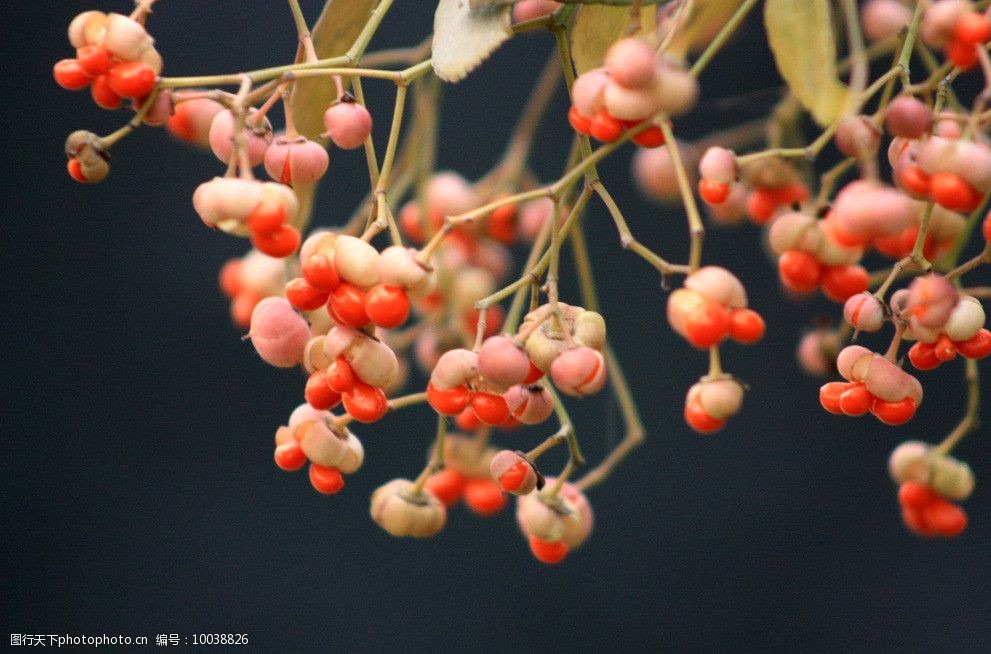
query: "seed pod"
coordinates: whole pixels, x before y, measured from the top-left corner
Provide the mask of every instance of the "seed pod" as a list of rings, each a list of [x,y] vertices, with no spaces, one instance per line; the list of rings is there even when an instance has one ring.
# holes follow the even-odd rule
[[[443,528],[446,520],[446,507],[428,491],[423,490],[416,494],[412,494],[413,482],[405,479],[394,479],[374,491],[371,497],[370,514],[374,521],[390,534],[397,537],[408,536],[418,538],[433,536]]]
[[[934,455],[930,457],[930,472],[928,485],[938,494],[947,499],[957,501],[964,500],[972,493],[974,486],[974,475],[970,468],[967,464],[949,456]]]
[[[526,495],[535,489],[538,484],[538,474],[532,465],[520,453],[507,450],[502,450],[493,457],[490,466],[490,475],[500,486],[503,491],[519,495]]]
[[[930,472],[930,445],[920,441],[908,441],[901,444],[893,450],[889,458],[888,467],[891,478],[898,486],[910,481],[928,485]]]

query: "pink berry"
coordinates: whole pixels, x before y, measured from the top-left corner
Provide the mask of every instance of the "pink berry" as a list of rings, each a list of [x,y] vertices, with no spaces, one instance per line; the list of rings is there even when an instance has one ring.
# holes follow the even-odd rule
[[[329,157],[326,150],[318,144],[303,137],[299,137],[290,142],[286,137],[282,136],[275,139],[266,151],[264,158],[264,167],[271,178],[284,184],[296,187],[314,184],[325,174],[329,164]]]
[[[881,302],[869,293],[865,292],[849,297],[845,303],[843,311],[845,320],[858,331],[873,332],[880,330],[884,322],[884,308]]]
[[[655,75],[655,61],[656,57],[654,49],[644,40],[634,37],[622,39],[616,42],[607,50],[604,60],[604,68],[613,80],[624,87],[631,89],[644,89],[653,83]]]
[[[926,104],[911,96],[903,95],[892,101],[888,108],[885,120],[885,126],[892,135],[916,140],[932,127],[933,119],[932,112]]]
[[[554,361],[551,366],[551,376],[556,386],[563,392],[569,395],[580,397],[596,393],[604,386],[606,379],[606,371],[604,359],[601,353],[589,347],[584,346],[562,352]]]
[[[230,110],[224,110],[214,116],[209,133],[209,141],[211,149],[220,161],[227,164],[233,155],[233,137],[236,118]],[[249,112],[248,120],[243,132],[245,138],[249,162],[252,167],[259,165],[263,160],[267,149],[273,138],[271,125],[266,118],[261,126],[255,125],[251,117],[253,112]]]
[[[530,371],[530,360],[526,353],[509,338],[504,336],[493,336],[484,341],[478,355],[478,369],[483,378],[499,387],[506,388],[522,382]]]
[[[605,88],[610,79],[604,68],[597,68],[585,72],[576,79],[572,89],[572,100],[574,105],[582,115],[592,117],[603,108]]]
[[[861,8],[861,23],[865,36],[872,41],[879,41],[896,36],[900,30],[911,22],[911,11],[898,0],[870,0]]]
[[[861,157],[872,156],[877,153],[880,142],[880,134],[868,116],[861,115],[846,117],[840,121],[835,137],[837,149],[846,156]]]
[[[538,424],[548,419],[553,412],[554,408],[553,398],[547,390],[541,386],[516,385],[509,388],[503,396],[509,407],[511,415],[522,424],[531,425]]]
[[[343,149],[352,149],[360,147],[371,133],[372,121],[371,115],[365,107],[356,102],[340,102],[326,109],[323,118],[325,128],[333,143]]]
[[[310,337],[309,325],[304,318],[294,311],[288,301],[283,298],[270,297],[264,299],[255,306],[251,316],[251,326],[248,336],[259,355],[267,362],[278,367],[292,367],[301,362],[306,344]]]

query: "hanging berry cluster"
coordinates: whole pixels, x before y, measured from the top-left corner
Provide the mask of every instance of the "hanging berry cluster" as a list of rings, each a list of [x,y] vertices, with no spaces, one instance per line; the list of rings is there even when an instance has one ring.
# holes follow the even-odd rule
[[[320,494],[337,494],[364,463],[364,447],[351,428],[415,406],[429,407],[438,425],[424,465],[414,479],[394,478],[372,493],[369,515],[390,535],[420,537],[437,535],[460,500],[477,516],[495,516],[515,494],[517,523],[536,560],[556,564],[588,539],[595,520],[586,493],[607,478],[646,433],[622,369],[612,352],[581,227],[589,203],[601,202],[614,222],[621,246],[678,285],[666,298],[667,326],[708,359],[708,368],[684,397],[684,422],[701,435],[719,431],[742,409],[748,385],[723,369],[723,345],[759,343],[767,328],[740,280],[724,266],[702,265],[705,224],[762,226],[772,256],[765,279],[793,298],[820,292],[842,308],[843,323],[835,328],[824,324],[800,338],[798,361],[809,374],[843,377],[820,387],[820,406],[839,417],[871,414],[887,426],[906,425],[921,408],[924,382],[903,368],[900,348],[909,340],[908,359],[920,373],[963,358],[969,403],[961,422],[936,446],[910,440],[893,451],[890,466],[906,526],[922,536],[957,536],[968,524],[960,503],[971,493],[975,475],[949,452],[978,424],[978,361],[991,355],[991,339],[982,302],[991,296],[988,286],[965,287],[963,278],[991,263],[991,152],[986,89],[966,104],[952,88],[958,75],[991,75],[989,14],[966,0],[919,3],[879,0],[844,7],[851,52],[838,63],[831,27],[813,23],[791,27],[826,33],[820,53],[769,42],[790,92],[764,121],[746,123],[694,142],[676,137],[671,117],[701,110],[699,76],[756,3],[730,2],[711,12],[681,11],[692,4],[677,0],[664,10],[632,0],[592,13],[577,3],[525,0],[498,8],[441,0],[433,48],[366,52],[393,0],[361,0],[368,11],[337,12],[335,2],[310,32],[296,0],[288,0],[301,48],[290,64],[242,74],[162,78],[162,61],[145,26],[153,0],[143,0],[131,15],[85,11],[68,26],[76,57],[54,64],[55,82],[68,89],[89,88],[98,106],[117,110],[127,98],[137,114],[107,137],[76,130],[66,141],[69,175],[83,183],[108,177],[110,148],[141,125],[165,126],[177,139],[212,152],[227,170],[192,191],[192,209],[209,228],[250,241],[251,251],[224,264],[218,279],[233,318],[265,363],[306,371],[298,406],[275,432],[274,463],[287,472],[307,466],[310,483]],[[511,18],[515,35],[546,29],[560,36],[514,131],[506,155],[477,181],[436,167],[440,80],[458,82],[504,38]],[[682,205],[690,241],[685,262],[673,262],[641,243],[596,166],[634,142],[633,177],[649,199]],[[330,168],[329,144],[342,149],[364,148],[370,182],[367,196],[344,225],[310,230],[311,220],[323,214],[313,190]],[[609,388],[620,408],[627,434],[597,466],[576,478],[585,460],[567,404]],[[572,154],[559,179],[543,184],[528,164],[560,78],[566,79],[571,110],[547,121],[574,127]],[[377,143],[362,84],[392,82],[396,92],[386,144]],[[495,447],[491,439],[531,426],[545,437],[528,450]],[[563,247],[570,248],[583,308],[560,289]],[[894,331],[886,352],[846,343],[850,336],[881,331]],[[545,456],[562,444],[568,451],[562,470],[545,477]],[[913,70],[915,47],[934,51],[926,78]],[[766,0],[765,17],[770,35],[787,3]],[[871,81],[870,56],[898,62]],[[974,257],[961,262],[962,255],[979,227],[983,238]],[[590,24],[623,37],[595,45]],[[274,132],[272,117],[281,105],[284,131]],[[659,295],[642,307],[647,314],[661,312]],[[807,89],[825,73],[835,87]],[[478,32],[441,19],[452,12]],[[822,129],[810,142],[807,115]],[[354,27],[352,42],[334,42]],[[426,381],[410,376],[415,365]]]

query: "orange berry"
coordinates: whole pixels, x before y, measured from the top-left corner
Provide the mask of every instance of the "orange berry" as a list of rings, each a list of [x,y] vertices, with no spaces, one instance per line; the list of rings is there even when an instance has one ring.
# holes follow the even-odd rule
[[[449,389],[438,389],[428,382],[427,391],[427,398],[430,405],[439,413],[443,415],[453,416],[457,415],[468,406],[470,398],[468,388],[462,385]]]
[[[294,278],[287,283],[285,287],[286,298],[294,308],[304,311],[312,311],[317,309],[326,303],[329,296],[328,292],[314,288],[305,278]]]
[[[517,209],[516,205],[507,205],[493,210],[489,215],[486,221],[486,232],[489,237],[507,246],[512,245],[516,239]]]
[[[991,332],[987,329],[981,328],[975,336],[965,341],[958,342],[955,345],[960,354],[969,359],[981,359],[991,355]]]
[[[589,133],[596,139],[603,142],[611,142],[616,140],[622,134],[623,128],[622,123],[604,111],[600,111],[593,116],[590,122]]]
[[[855,383],[845,390],[839,397],[839,407],[843,414],[850,416],[857,417],[866,414],[870,409],[875,399],[863,384]]]
[[[724,427],[725,421],[714,418],[707,413],[702,405],[700,397],[696,396],[692,401],[686,401],[683,415],[686,422],[691,428],[700,433],[705,434],[715,433]]]
[[[356,382],[356,377],[351,366],[343,356],[338,356],[326,369],[325,373],[327,385],[334,391],[338,393],[342,393],[349,392],[353,389]]]
[[[833,414],[844,414],[840,403],[842,395],[854,384],[846,382],[830,382],[820,387],[819,398],[820,402],[824,409]]]
[[[286,205],[280,200],[266,200],[262,199],[247,217],[245,225],[251,232],[261,234],[270,234],[280,229],[287,217]]]
[[[933,353],[936,358],[943,362],[947,362],[953,360],[957,355],[957,349],[952,340],[945,334],[941,334],[934,345]]]
[[[79,90],[88,86],[92,81],[90,76],[83,70],[79,62],[75,59],[64,59],[53,65],[53,77],[58,85],[68,90]]]
[[[686,316],[684,328],[687,340],[694,346],[701,349],[707,348],[721,341],[726,335],[730,321],[729,312],[721,305],[715,301],[705,300]]]
[[[500,487],[494,480],[483,478],[468,478],[466,482],[463,495],[465,503],[474,513],[483,516],[491,516],[501,511],[506,504],[507,500]]]
[[[343,478],[340,472],[337,468],[326,467],[312,462],[309,469],[309,478],[312,485],[317,491],[323,494],[334,494],[340,491],[345,485]]]
[[[446,468],[435,473],[428,478],[425,484],[425,488],[442,502],[446,505],[451,506],[461,498],[464,491],[466,480],[465,476],[457,470]]]
[[[264,234],[255,232],[251,234],[251,241],[255,248],[263,253],[276,258],[282,258],[287,257],[295,253],[301,242],[300,232],[293,226],[283,223],[276,231]]]
[[[869,274],[861,265],[848,265],[846,266],[829,266],[823,267],[820,283],[823,293],[830,299],[837,302],[845,302],[849,297],[866,291],[869,283]]]
[[[306,400],[314,409],[321,410],[327,410],[337,405],[341,400],[341,395],[333,391],[327,383],[326,374],[325,370],[317,370],[309,376],[305,386],[304,395]]]
[[[746,207],[747,214],[755,224],[762,225],[768,221],[772,216],[778,205],[769,189],[757,188],[750,192],[747,198]]]
[[[910,397],[907,397],[897,402],[888,402],[878,399],[875,400],[871,408],[871,413],[885,424],[893,426],[903,424],[912,418],[916,410],[917,406],[915,400]]]
[[[88,183],[89,181],[82,172],[82,166],[78,160],[74,156],[67,161],[67,170],[70,176],[77,181],[83,183]]]
[[[563,560],[567,554],[569,550],[566,544],[562,541],[549,542],[540,540],[536,537],[531,535],[528,539],[531,551],[536,558],[543,563],[550,564],[556,564]]]
[[[244,290],[244,286],[242,278],[242,273],[243,265],[241,260],[235,258],[226,262],[219,273],[219,285],[223,293],[227,296],[232,298]]]
[[[471,407],[467,407],[458,414],[455,420],[456,425],[459,430],[465,432],[471,432],[481,428],[484,423],[479,418],[475,412]]]
[[[107,82],[112,90],[119,96],[135,99],[147,96],[155,86],[157,76],[154,70],[142,61],[129,61],[119,63],[110,68],[106,75]]]
[[[755,310],[744,308],[735,310],[730,313],[729,333],[732,339],[743,344],[752,344],[757,342],[763,337],[766,330],[766,325],[762,317]]]
[[[404,289],[379,283],[367,292],[365,302],[365,311],[369,319],[378,326],[389,329],[402,325],[406,320],[409,314],[410,305],[408,297]]]
[[[120,95],[113,91],[109,85],[106,75],[101,75],[93,79],[91,89],[91,95],[95,103],[102,108],[112,110],[119,108],[122,101]]]
[[[797,250],[788,250],[781,255],[778,262],[779,278],[784,285],[791,290],[798,293],[809,293],[817,288],[822,272],[822,266],[812,254]]]
[[[921,196],[927,196],[930,192],[930,176],[917,166],[907,166],[901,169],[900,178],[901,185],[910,191]]]
[[[77,49],[77,60],[81,69],[90,77],[94,77],[106,73],[109,69],[111,65],[111,58],[109,52],[102,46],[89,44]]]
[[[291,472],[299,469],[306,463],[307,457],[300,447],[298,443],[284,443],[275,447],[274,457],[275,463],[280,469]]]
[[[701,179],[698,184],[699,194],[705,202],[711,205],[717,205],[723,203],[728,197],[730,193],[730,185],[727,183],[720,183],[705,179]]]
[[[579,111],[577,107],[573,106],[569,109],[568,118],[569,122],[575,131],[586,135],[591,134],[591,118],[585,116]]]
[[[648,129],[632,138],[633,142],[642,147],[647,148],[655,148],[665,144],[665,137],[663,132],[660,128],[655,126]]]
[[[960,42],[975,45],[984,43],[991,39],[991,22],[985,15],[975,12],[970,12],[960,17],[953,29],[953,39]]]
[[[961,41],[954,39],[949,42],[945,49],[947,57],[956,67],[966,70],[972,67],[976,64],[978,57],[975,44]]]
[[[330,295],[329,311],[332,318],[343,325],[359,328],[369,323],[370,321],[365,308],[366,294],[358,287],[346,282],[341,282]]]
[[[247,329],[250,325],[250,318],[256,305],[260,302],[261,298],[258,294],[251,291],[242,291],[233,298],[230,307],[231,318],[236,326],[243,329]]]
[[[381,388],[367,384],[357,378],[351,391],[342,394],[343,403],[346,411],[359,422],[368,423],[374,422],[382,418],[388,410],[388,400]]]
[[[965,181],[961,176],[951,172],[939,172],[930,177],[930,192],[934,201],[946,208],[954,211],[967,212],[974,210],[980,203],[982,196]]]
[[[510,415],[508,404],[502,396],[494,394],[481,392],[475,392],[471,394],[470,404],[480,421],[488,425],[496,426],[502,424]]]
[[[909,350],[908,355],[909,359],[915,368],[923,371],[935,369],[942,363],[942,360],[936,356],[934,345],[929,343],[917,342]]]

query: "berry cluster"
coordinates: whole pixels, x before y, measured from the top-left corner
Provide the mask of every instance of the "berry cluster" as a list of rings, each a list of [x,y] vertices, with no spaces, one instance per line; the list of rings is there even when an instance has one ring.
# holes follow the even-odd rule
[[[447,434],[444,446],[444,469],[436,472],[426,479],[424,487],[449,508],[463,500],[466,507],[474,514],[483,517],[494,516],[504,508],[507,502],[503,490],[490,474],[490,468],[497,455],[496,449],[488,446],[479,447],[478,443],[469,437],[459,434]]]
[[[579,547],[588,537],[594,525],[594,516],[590,504],[584,494],[572,484],[564,483],[560,489],[560,493],[551,499],[539,493],[532,493],[519,497],[516,515],[518,525],[528,541],[532,553],[539,561],[549,564],[560,563],[570,551]],[[545,481],[552,486],[558,483],[557,479],[549,478]]]
[[[972,493],[974,486],[974,477],[969,465],[949,456],[935,451],[930,445],[917,441],[908,441],[898,446],[892,453],[889,460],[889,472],[894,483],[899,486],[898,500],[902,508],[902,517],[907,527],[919,535],[950,537],[960,534],[966,527],[968,521],[966,513],[954,502],[965,500]]]
[[[606,53],[603,67],[587,71],[577,78],[572,89],[573,104],[568,115],[571,125],[577,132],[589,135],[600,141],[611,142],[619,138],[624,130],[637,125],[658,113],[674,115],[687,111],[694,104],[698,94],[696,78],[673,63],[658,57],[654,47],[639,38],[628,38],[615,42]],[[653,126],[633,136],[634,142],[646,148],[655,148],[664,144],[665,138],[661,128]]]
[[[322,494],[335,494],[343,488],[345,483],[342,475],[355,473],[362,465],[364,458],[363,446],[354,434],[345,430],[335,431],[328,424],[332,417],[328,412],[317,410],[305,404],[300,406],[290,415],[288,426],[280,426],[276,432],[274,457],[277,466],[286,471],[297,471],[309,460],[309,478],[313,487]]]
[[[57,62],[53,69],[55,81],[64,88],[74,91],[90,87],[92,98],[98,106],[110,110],[119,108],[124,98],[130,99],[140,106],[153,89],[162,68],[162,59],[154,46],[154,40],[146,31],[142,23],[122,14],[87,11],[77,16],[68,28],[69,41],[76,50],[76,57]]]
[[[841,351],[837,360],[838,371],[849,382],[831,382],[821,386],[819,399],[823,407],[831,413],[857,417],[869,412],[886,425],[900,425],[911,419],[922,399],[923,391],[918,380],[884,357],[861,346],[851,345]]]
[[[300,246],[300,232],[292,223],[296,218],[299,207],[297,198],[292,189],[279,183],[232,177],[217,177],[200,185],[193,194],[193,204],[202,221],[209,227],[233,234],[250,236],[251,242],[257,250],[272,257],[283,258],[293,255]]]

